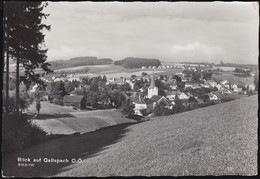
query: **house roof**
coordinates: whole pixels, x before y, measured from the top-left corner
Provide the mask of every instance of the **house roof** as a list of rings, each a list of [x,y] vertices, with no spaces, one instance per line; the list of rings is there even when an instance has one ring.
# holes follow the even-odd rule
[[[177,95],[184,95],[188,96],[186,93],[182,92],[179,94]]]
[[[82,98],[86,98],[84,96],[80,95],[68,95],[64,96],[63,102],[66,103],[79,103],[84,99]]]
[[[148,104],[144,101],[137,101],[134,103],[139,104]]]
[[[125,79],[123,78],[115,78],[115,82],[118,83],[124,83]]]
[[[76,88],[72,91],[71,90],[70,94],[77,94],[77,92],[79,92],[80,90],[80,92],[89,90],[90,86],[91,85],[86,85],[82,87],[81,86]]]
[[[206,83],[216,83],[216,81],[212,80],[207,80]]]
[[[191,87],[194,83],[187,82],[185,85],[191,85]]]
[[[134,103],[138,102],[138,99],[137,99],[133,97],[128,98],[133,102],[136,102]]]
[[[166,93],[167,97],[169,95],[180,95],[182,93],[179,91],[167,91]]]
[[[196,87],[200,88],[201,86],[198,84],[193,84],[192,87]]]
[[[211,98],[215,96],[219,97],[216,95],[211,93],[207,93],[207,95]]]
[[[230,83],[226,80],[222,80],[221,83],[222,84],[228,84]]]
[[[149,99],[153,102],[156,102],[162,98],[164,96],[158,95],[154,95]]]

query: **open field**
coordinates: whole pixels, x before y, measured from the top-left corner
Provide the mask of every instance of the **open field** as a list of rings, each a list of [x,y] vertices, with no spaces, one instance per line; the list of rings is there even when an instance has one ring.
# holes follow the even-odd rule
[[[218,80],[228,80],[231,84],[235,84],[242,83],[244,84],[251,83],[249,84],[253,83],[254,79],[254,77],[253,76],[247,77],[239,77],[234,75],[234,72],[219,72],[219,74],[213,74],[213,78],[214,77]]]
[[[74,110],[68,107],[64,107],[49,103],[50,102],[41,102],[42,108],[39,117],[32,119],[32,123],[40,127],[49,134],[63,135],[64,134],[84,133],[94,131],[102,128],[124,123],[132,123],[136,121],[126,118],[122,117],[120,111],[115,109],[104,110],[86,111],[80,111]],[[32,113],[36,113],[35,104],[33,104],[29,110]]]
[[[134,125],[127,128],[128,132],[121,138],[119,142],[108,146],[106,150],[100,152],[92,158],[87,158],[81,163],[68,166],[57,176],[178,176],[201,175],[257,175],[257,156],[258,144],[257,137],[258,121],[257,116],[258,102],[258,94],[250,97],[240,99],[225,103],[165,117],[159,117],[152,120]]]
[[[83,66],[77,67],[67,68],[56,70],[56,72],[64,71],[65,72],[69,74],[71,73],[75,77],[89,76],[90,77],[101,75],[101,76],[106,75],[108,79],[110,78],[114,78],[123,77],[128,78],[132,76],[132,75],[141,76],[142,74],[142,72],[147,72],[145,73],[150,74],[154,73],[152,69],[139,69],[141,68],[133,69],[127,69],[123,67],[118,65],[111,64],[109,65],[96,65],[90,66],[92,65],[87,66]],[[184,70],[182,69],[157,69],[155,70],[154,71],[156,73],[163,73],[172,74],[176,73],[181,72]],[[82,71],[87,68],[89,68],[89,71],[87,72],[82,72]]]
[[[79,66],[67,68],[64,68],[55,70],[55,72],[62,72],[60,71],[68,72],[72,72],[86,69],[87,67],[89,70],[89,72],[98,72],[96,73],[100,72],[113,70],[116,71],[123,69],[124,67],[116,65],[110,64],[108,65],[93,65]]]

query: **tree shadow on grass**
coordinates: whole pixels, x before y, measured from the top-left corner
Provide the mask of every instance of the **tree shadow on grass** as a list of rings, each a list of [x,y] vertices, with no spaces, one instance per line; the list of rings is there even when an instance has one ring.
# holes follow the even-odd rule
[[[34,119],[41,120],[50,119],[57,118],[72,117],[76,117],[71,114],[40,114],[36,116],[35,115]]]
[[[38,145],[19,151],[7,156],[3,156],[3,172],[4,176],[37,177],[41,177],[52,176],[64,171],[69,169],[65,167],[73,164],[72,160],[84,159],[95,156],[99,152],[103,150],[108,146],[113,144],[119,141],[129,129],[127,128],[129,125],[133,125],[133,123],[129,124],[122,124],[98,130],[93,132],[82,134],[76,134],[55,139],[42,144]],[[34,167],[19,167],[17,162],[18,157],[30,158],[32,160],[41,158],[41,162],[35,163]],[[66,163],[44,162],[44,158],[52,159],[60,159],[64,160],[66,159],[70,162]]]

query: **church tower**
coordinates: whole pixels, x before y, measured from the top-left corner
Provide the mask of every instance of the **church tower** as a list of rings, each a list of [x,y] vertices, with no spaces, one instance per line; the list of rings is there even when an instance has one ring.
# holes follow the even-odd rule
[[[154,72],[153,70],[152,80],[151,78],[151,83],[148,89],[148,98],[150,98],[155,95],[158,95],[158,89],[155,85],[154,76]]]

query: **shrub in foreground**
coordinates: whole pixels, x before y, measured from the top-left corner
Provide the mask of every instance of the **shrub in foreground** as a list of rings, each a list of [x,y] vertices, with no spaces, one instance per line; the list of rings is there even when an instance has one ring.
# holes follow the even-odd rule
[[[10,153],[30,146],[41,143],[47,140],[47,134],[38,127],[34,125],[28,120],[29,116],[27,115],[19,115],[21,116],[14,115],[10,115],[8,116],[3,116],[2,127],[2,131],[4,135],[2,137],[2,145],[3,153]]]

